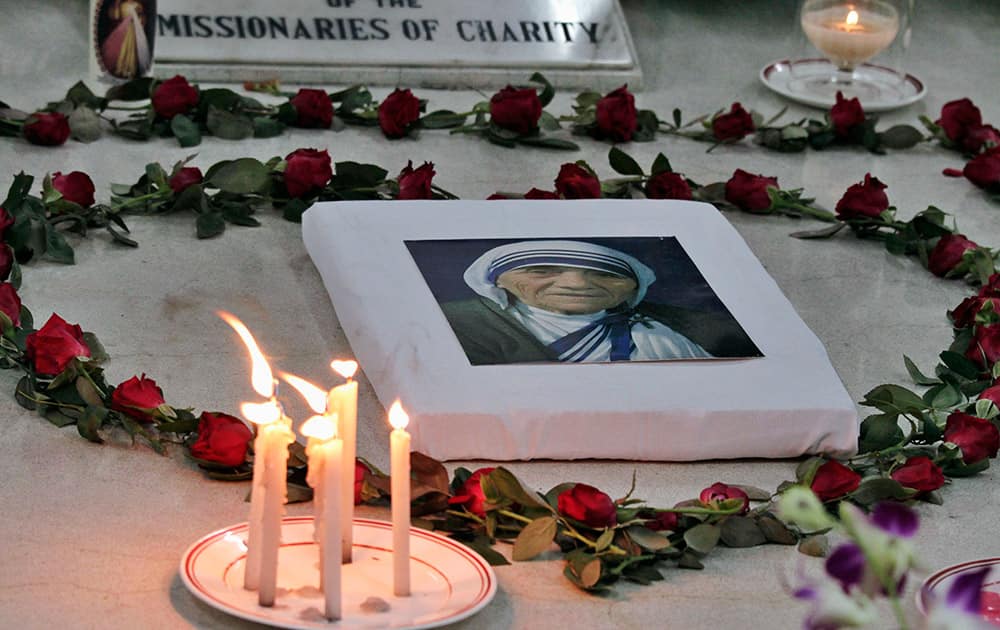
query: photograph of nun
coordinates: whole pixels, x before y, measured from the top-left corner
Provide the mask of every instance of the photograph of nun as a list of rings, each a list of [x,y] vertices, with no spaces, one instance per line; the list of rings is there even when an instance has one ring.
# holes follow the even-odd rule
[[[674,237],[641,237],[503,241],[494,239],[422,241],[407,241],[407,245],[472,365],[487,365],[542,362],[582,363],[692,359],[745,358],[763,355],[715,294]]]

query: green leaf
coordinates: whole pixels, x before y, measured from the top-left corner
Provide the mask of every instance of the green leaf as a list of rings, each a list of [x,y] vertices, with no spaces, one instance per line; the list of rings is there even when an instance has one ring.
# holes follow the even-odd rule
[[[937,384],[941,382],[939,379],[924,375],[910,358],[905,355],[903,357],[905,366],[911,378],[916,385],[927,386]]]
[[[209,238],[220,235],[224,232],[226,225],[225,220],[222,214],[218,212],[210,212],[199,214],[196,223],[196,234],[199,239]]]
[[[46,256],[53,261],[65,264],[75,264],[74,251],[59,231],[45,223],[45,239],[46,243],[45,252]]]
[[[95,364],[99,364],[105,362],[110,358],[103,345],[95,334],[91,332],[84,332],[82,336],[84,342],[90,350],[90,363]]]
[[[554,96],[555,92],[555,89],[543,74],[536,72],[531,75],[529,81],[543,85],[543,91],[538,95],[543,108],[549,104]]]
[[[275,118],[261,116],[253,118],[254,134],[254,138],[267,138],[279,136],[283,133],[286,127],[284,123]]]
[[[878,386],[867,393],[861,403],[863,405],[875,407],[888,413],[909,413],[923,411],[927,406],[923,399],[912,391],[897,385],[887,384]]]
[[[10,187],[6,198],[2,205],[7,211],[17,216],[20,210],[23,201],[29,193],[34,180],[33,176],[20,172],[15,177]]]
[[[659,121],[655,113],[650,110],[639,110],[637,116],[637,128],[632,137],[632,142],[647,142],[655,140],[657,130],[659,126]]]
[[[720,541],[728,547],[741,548],[757,546],[766,543],[767,539],[764,533],[753,518],[734,515],[726,518],[720,525]]]
[[[84,143],[88,143],[98,140],[102,134],[100,118],[95,111],[86,106],[79,106],[69,115],[68,120],[73,138]]]
[[[478,537],[471,541],[461,541],[467,546],[484,558],[492,566],[500,566],[509,565],[510,563],[504,556],[491,547],[487,538],[483,537]]]
[[[684,532],[684,540],[688,547],[702,554],[706,554],[716,547],[722,533],[717,525],[702,523]]]
[[[266,192],[270,184],[270,173],[267,167],[258,160],[249,157],[215,164],[206,175],[206,182],[226,192],[236,194],[262,194]]]
[[[913,147],[922,141],[924,137],[920,131],[909,125],[902,124],[893,126],[878,135],[882,145],[894,149],[905,149]]]
[[[545,516],[534,520],[523,528],[514,542],[512,556],[515,561],[523,561],[532,559],[551,547],[557,531],[557,519],[551,516]]]
[[[561,150],[578,150],[580,146],[575,143],[565,139],[542,136],[521,136],[517,138],[517,142],[524,145]]]
[[[942,362],[950,369],[959,375],[971,380],[975,380],[979,378],[980,371],[976,364],[971,361],[963,355],[955,352],[946,350],[939,355]]]
[[[103,98],[97,97],[83,81],[77,81],[67,92],[66,99],[78,107],[82,105],[92,109],[98,110],[102,109],[106,104]]]
[[[283,218],[291,222],[300,223],[302,215],[312,204],[311,202],[298,198],[292,199],[283,207]]]
[[[601,552],[607,549],[612,543],[614,539],[616,530],[613,528],[606,528],[600,535],[595,542],[595,549],[597,552]]]
[[[658,551],[671,547],[671,542],[667,537],[646,527],[637,525],[626,527],[626,531],[632,541],[644,549],[651,551]]]
[[[592,554],[580,551],[566,555],[567,563],[564,573],[572,582],[583,589],[590,590],[598,586],[602,573],[602,565],[600,559]]]
[[[197,124],[188,117],[182,114],[177,114],[171,119],[170,126],[171,130],[181,147],[187,147],[196,146],[201,143],[201,133]]]
[[[525,508],[537,508],[551,511],[552,509],[537,493],[526,489],[515,475],[503,467],[498,467],[488,474],[500,494]]]
[[[880,414],[867,417],[861,424],[858,445],[859,452],[864,453],[883,450],[901,443],[905,438],[903,431],[898,424],[898,416],[894,414]]]
[[[148,77],[144,77],[129,81],[123,84],[117,85],[110,88],[106,91],[105,97],[107,100],[132,101],[143,100],[149,98],[152,90],[153,79]]]
[[[557,509],[558,505],[558,496],[562,493],[573,488],[577,485],[575,482],[564,482],[552,488],[547,492],[545,494],[545,500],[553,509]]]
[[[686,569],[700,570],[704,569],[704,567],[696,553],[689,551],[685,551],[678,560],[678,567]]]
[[[858,489],[851,493],[850,497],[861,505],[869,506],[885,499],[904,500],[913,496],[917,491],[905,487],[893,479],[885,477],[876,477],[863,480]]]
[[[240,140],[253,137],[255,128],[253,120],[249,116],[233,113],[213,106],[208,109],[206,124],[209,131],[216,137],[231,140]]]
[[[77,428],[80,435],[89,440],[96,443],[102,443],[103,439],[99,436],[99,431],[107,419],[109,414],[108,409],[102,406],[96,406],[91,404],[86,407],[83,413],[77,421]]]
[[[664,172],[672,172],[672,168],[668,158],[662,153],[658,153],[651,166],[651,175],[657,175]]]
[[[333,182],[334,188],[352,188],[373,187],[380,183],[385,181],[388,171],[374,164],[365,164],[352,161],[344,161],[335,163],[335,178]]]
[[[419,119],[420,124],[427,129],[441,129],[458,127],[465,124],[467,117],[456,113],[450,110],[437,110],[427,114]]]
[[[616,147],[611,147],[608,157],[611,168],[618,173],[624,175],[635,175],[639,176],[643,175],[643,171],[639,164],[630,156]]]
[[[35,410],[37,406],[34,400],[35,394],[35,390],[32,384],[32,380],[27,376],[23,376],[17,383],[15,390],[15,401],[24,408],[30,410]]]
[[[990,464],[989,459],[983,459],[977,462],[970,464],[965,464],[961,458],[947,462],[943,467],[943,471],[946,476],[955,478],[972,476],[989,468]]]
[[[927,402],[928,406],[934,409],[947,410],[952,408],[964,402],[965,398],[961,391],[953,385],[949,383],[942,383],[931,388],[924,394],[924,398]]]
[[[212,88],[201,91],[198,106],[198,119],[206,122],[211,109],[214,108],[221,111],[232,112],[239,106],[242,101],[241,96],[229,89],[223,88]]]

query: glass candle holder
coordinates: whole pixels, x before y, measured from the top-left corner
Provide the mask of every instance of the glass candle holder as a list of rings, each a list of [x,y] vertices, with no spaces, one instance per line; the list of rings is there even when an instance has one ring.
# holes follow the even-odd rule
[[[792,80],[789,84],[790,90],[832,103],[838,91],[848,98],[858,97],[862,102],[890,102],[903,97],[905,73],[902,68],[902,58],[909,43],[909,31],[913,0],[803,0],[798,13],[798,23],[803,39],[803,54],[791,64]]]

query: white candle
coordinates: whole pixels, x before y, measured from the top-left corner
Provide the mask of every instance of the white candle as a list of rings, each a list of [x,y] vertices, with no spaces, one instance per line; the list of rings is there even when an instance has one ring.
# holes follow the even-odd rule
[[[393,588],[395,596],[410,596],[409,540],[410,536],[410,436],[405,429],[409,419],[398,400],[392,404],[389,413],[389,420],[394,429],[390,434],[391,459],[390,480],[393,550]]]
[[[311,417],[302,427],[302,433],[309,437],[306,451],[308,458],[309,471],[307,481],[314,490],[315,522],[314,537],[319,547],[320,569],[320,587],[324,595],[325,605],[325,617],[332,621],[342,617],[341,558],[341,523],[338,513],[341,490],[340,478],[342,469],[343,443],[337,434],[337,416],[324,415]]]
[[[849,3],[816,10],[802,10],[801,25],[808,39],[839,68],[850,68],[875,56],[889,46],[895,38],[899,29],[899,15],[894,7],[887,3],[875,2],[871,11]]]
[[[343,441],[343,466],[341,476],[341,506],[342,561],[349,564],[352,560],[353,540],[354,489],[356,449],[358,384],[352,378],[358,367],[357,362],[336,360],[331,363],[331,368],[348,380],[346,383],[331,390],[328,398],[327,409],[337,414],[339,419],[338,433]]]

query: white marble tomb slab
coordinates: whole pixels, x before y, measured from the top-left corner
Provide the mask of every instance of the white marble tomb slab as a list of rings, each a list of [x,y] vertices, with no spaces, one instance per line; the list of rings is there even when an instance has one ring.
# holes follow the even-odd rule
[[[289,0],[281,2],[270,0],[157,0],[156,74],[165,77],[177,72],[198,80],[233,81],[280,79],[287,83],[354,83],[458,88],[501,87],[508,83],[524,83],[534,70],[541,71],[561,86],[609,89],[627,82],[634,88],[640,87],[641,75],[635,50],[618,0],[503,0]]]
[[[412,416],[413,447],[437,458],[505,460],[603,458],[642,460],[689,460],[750,457],[780,458],[820,452],[844,454],[854,451],[858,427],[857,411],[818,341],[736,231],[713,206],[696,202],[619,200],[551,201],[500,200],[496,201],[337,202],[316,204],[305,213],[302,226],[305,245],[327,287],[341,325],[357,358],[384,406],[399,397]],[[713,291],[762,352],[764,357],[634,363],[471,365],[404,241],[447,239],[606,237],[675,236]]]

